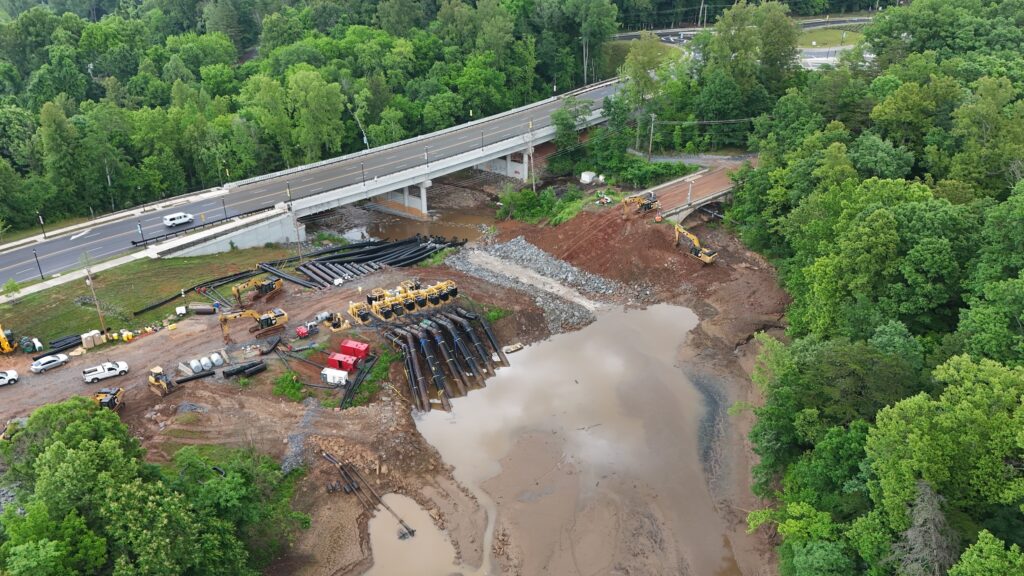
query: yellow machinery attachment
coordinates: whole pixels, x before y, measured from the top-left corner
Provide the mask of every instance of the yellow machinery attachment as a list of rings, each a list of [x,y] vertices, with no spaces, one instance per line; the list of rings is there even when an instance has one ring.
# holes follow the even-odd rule
[[[652,210],[659,210],[661,206],[654,192],[650,191],[632,196],[628,196],[622,199],[623,213],[624,218],[628,216],[630,208],[633,208],[633,214],[643,214]]]
[[[688,231],[679,224],[675,224],[675,246],[679,245],[681,236],[685,237],[689,240],[690,246],[688,252],[690,256],[701,261],[705,264],[712,264],[717,258],[717,252],[709,249],[701,245],[700,240],[693,234]]]
[[[14,334],[9,330],[4,330],[1,324],[0,327],[0,353],[10,353],[14,351],[17,345],[17,344],[14,340]]]
[[[366,324],[374,317],[386,321],[423,309],[441,305],[450,301],[458,295],[457,285],[451,280],[440,281],[430,286],[421,286],[419,282],[414,280],[408,280],[402,282],[395,290],[389,291],[382,288],[374,288],[367,297],[367,302],[350,302],[348,313],[357,324]]]

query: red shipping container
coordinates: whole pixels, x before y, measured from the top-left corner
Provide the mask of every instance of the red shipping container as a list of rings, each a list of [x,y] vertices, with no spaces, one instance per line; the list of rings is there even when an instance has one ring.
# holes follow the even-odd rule
[[[351,372],[355,370],[359,360],[358,358],[345,354],[338,354],[338,361],[340,365],[340,369]]]
[[[345,359],[351,357],[338,353],[330,353],[328,357],[327,365],[331,368],[336,369],[343,370],[342,363]]]
[[[369,355],[369,344],[349,339],[344,339],[340,345],[340,353],[352,356],[359,360],[364,359]]]

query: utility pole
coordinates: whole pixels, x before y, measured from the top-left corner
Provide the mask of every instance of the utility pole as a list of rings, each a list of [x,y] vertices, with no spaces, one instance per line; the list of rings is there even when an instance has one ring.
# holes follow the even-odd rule
[[[648,157],[647,159],[650,163],[652,153],[653,141],[654,130],[655,124],[656,114],[652,113],[650,115],[651,119],[649,140]]]
[[[103,315],[100,304],[96,295],[90,269],[87,253],[83,253],[83,258],[86,263],[85,269],[87,277],[86,279],[86,283],[90,288],[98,316],[102,334],[106,334],[106,329]]]
[[[107,183],[108,189],[108,193],[111,204],[111,212],[116,211],[113,198],[112,191],[112,186],[111,177],[110,173],[107,159],[104,159],[104,165]]]

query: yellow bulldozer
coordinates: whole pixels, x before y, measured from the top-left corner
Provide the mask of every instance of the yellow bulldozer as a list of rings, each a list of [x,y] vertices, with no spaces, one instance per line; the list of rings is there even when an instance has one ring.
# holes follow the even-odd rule
[[[148,385],[150,390],[159,397],[163,397],[175,391],[179,388],[167,374],[163,370],[161,366],[155,366],[150,369],[148,377]]]
[[[230,343],[230,334],[228,326],[229,321],[244,317],[252,318],[257,323],[248,330],[253,334],[255,338],[259,338],[268,335],[283,331],[288,320],[288,316],[286,312],[279,308],[275,308],[262,314],[251,310],[246,310],[219,315],[219,321],[223,334],[225,343]]]
[[[253,278],[232,287],[232,293],[239,307],[243,308],[262,299],[265,301],[269,301],[282,292],[283,286],[283,279],[271,276],[267,278]],[[245,294],[250,291],[254,291],[250,303],[245,302]]]
[[[99,406],[116,412],[121,410],[124,405],[124,388],[103,388],[93,396],[94,402]]]
[[[628,217],[631,207],[634,214],[644,214],[653,210],[658,210],[662,207],[655,193],[651,191],[648,191],[643,193],[626,197],[622,199],[623,213],[624,218]]]
[[[679,246],[681,237],[685,237],[689,240],[690,246],[688,250],[689,255],[705,264],[712,264],[717,258],[717,251],[711,250],[703,246],[698,238],[679,224],[675,224],[675,246]]]

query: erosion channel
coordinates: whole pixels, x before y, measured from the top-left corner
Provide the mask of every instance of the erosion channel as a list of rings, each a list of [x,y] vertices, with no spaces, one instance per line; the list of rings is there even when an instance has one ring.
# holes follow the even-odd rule
[[[397,573],[427,574],[425,567],[444,567],[428,574],[604,574],[608,573],[742,575],[732,548],[754,544],[729,541],[735,534],[728,529],[709,491],[702,454],[706,452],[709,413],[705,399],[688,378],[688,335],[699,320],[688,308],[663,304],[640,310],[607,310],[599,312],[597,321],[579,331],[554,336],[514,354],[512,366],[499,371],[486,388],[454,401],[452,413],[434,411],[417,419],[418,430],[454,469],[454,476],[475,495],[489,515],[483,550],[491,551],[480,568],[453,566],[451,546],[434,546],[424,553],[445,555],[441,560],[405,553],[406,567],[393,564],[402,547],[391,530],[371,531],[374,558],[387,554],[389,567]]]

